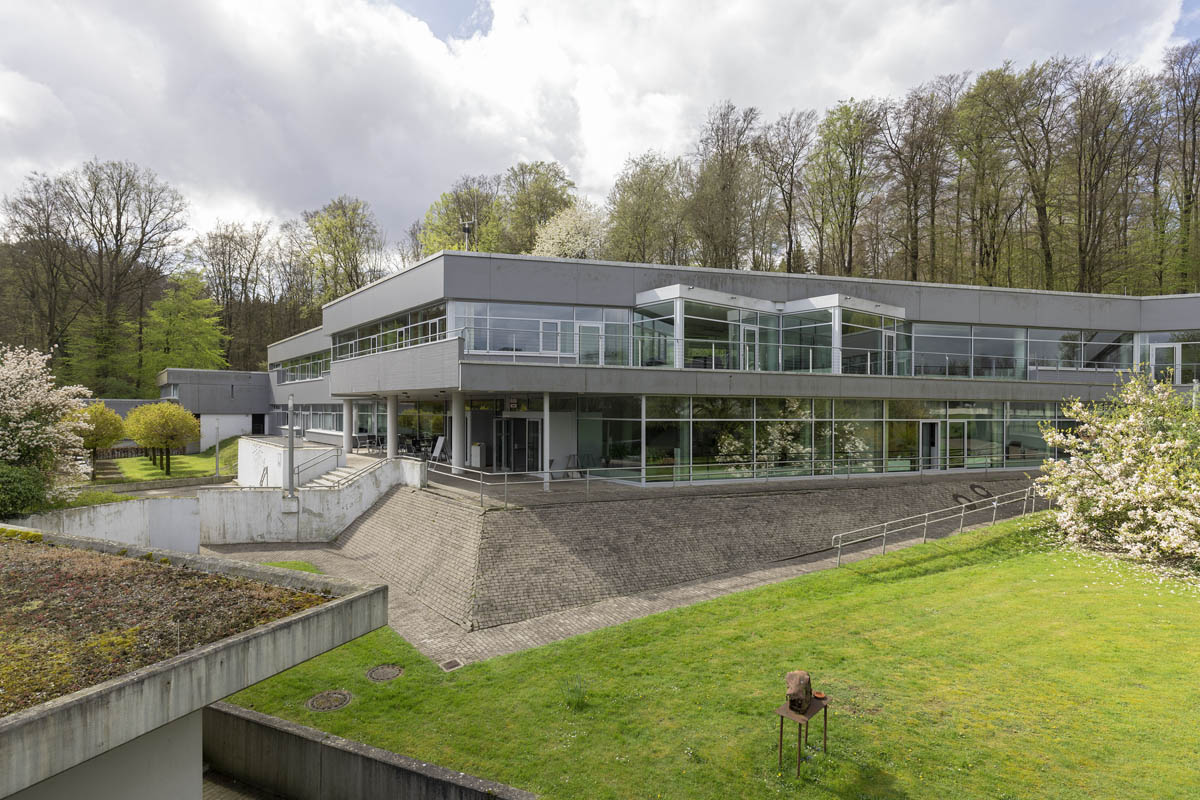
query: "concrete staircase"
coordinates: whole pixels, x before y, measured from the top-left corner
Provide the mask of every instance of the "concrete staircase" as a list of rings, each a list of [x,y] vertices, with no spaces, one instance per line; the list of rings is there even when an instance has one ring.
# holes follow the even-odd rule
[[[331,487],[341,480],[359,471],[362,466],[341,466],[333,469],[303,484],[301,488],[327,487]]]

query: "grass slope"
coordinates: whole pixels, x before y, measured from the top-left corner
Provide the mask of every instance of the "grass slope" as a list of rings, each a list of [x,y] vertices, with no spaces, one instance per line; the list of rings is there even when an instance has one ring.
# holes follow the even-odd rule
[[[190,455],[175,455],[171,457],[171,472],[169,476],[146,457],[121,458],[115,460],[124,479],[131,482],[155,480],[172,478],[205,477],[215,475],[215,448],[211,447],[201,453]],[[236,475],[238,458],[237,435],[221,441],[221,463],[222,475]]]
[[[748,797],[875,798],[1182,798],[1200,784],[1200,742],[1194,724],[1199,701],[1200,597],[1194,587],[1112,559],[1052,548],[1033,522],[1014,522],[631,622],[444,674],[388,628],[370,634],[234,696],[237,703],[458,770],[502,781],[554,798],[715,798]],[[815,687],[831,695],[830,754],[806,761],[799,781],[794,777],[795,729],[785,729],[784,768],[776,769],[777,718],[770,711],[783,700],[785,671],[810,669]],[[312,693],[331,688],[349,689],[356,699],[344,710],[312,714],[301,705]],[[401,664],[406,674],[391,683],[372,685],[363,672],[380,662]],[[589,705],[575,712],[567,706],[577,679],[587,687]]]
[[[309,562],[300,560],[284,560],[286,561],[264,562],[266,565],[317,574],[323,574],[322,570]]]

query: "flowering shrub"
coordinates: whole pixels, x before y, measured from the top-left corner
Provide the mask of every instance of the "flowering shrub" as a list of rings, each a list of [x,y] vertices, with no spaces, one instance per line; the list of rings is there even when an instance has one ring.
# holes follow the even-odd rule
[[[0,346],[0,463],[38,470],[51,484],[56,479],[75,479],[85,476],[87,471],[81,437],[78,430],[77,414],[90,392],[82,386],[57,387],[48,365],[49,355],[21,347]]]
[[[1175,393],[1169,383],[1157,383],[1148,375],[1131,375],[1121,386],[1115,401],[1089,404],[1074,399],[1063,413],[1078,422],[1073,429],[1058,430],[1051,422],[1041,426],[1047,444],[1070,452],[1066,459],[1045,462],[1037,491],[1057,504],[1054,514],[1059,527],[1070,541],[1107,548],[1115,548],[1141,558],[1197,557],[1200,553],[1200,414],[1190,408],[1190,398]]]

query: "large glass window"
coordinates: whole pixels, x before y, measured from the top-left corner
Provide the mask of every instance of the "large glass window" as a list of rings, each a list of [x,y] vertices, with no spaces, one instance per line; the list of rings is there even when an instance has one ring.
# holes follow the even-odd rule
[[[931,323],[912,323],[913,375],[967,376],[971,375],[971,330],[969,326]]]
[[[270,364],[269,368],[277,373],[277,383],[287,383],[320,378],[330,370],[331,354],[330,350],[325,350],[284,360]]]
[[[786,314],[781,317],[782,333],[782,367],[783,371],[828,372],[832,366],[832,311],[824,309],[809,312]]]

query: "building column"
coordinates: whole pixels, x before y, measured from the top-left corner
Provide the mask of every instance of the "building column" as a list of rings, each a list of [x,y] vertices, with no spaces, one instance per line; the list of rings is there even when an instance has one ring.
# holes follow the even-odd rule
[[[462,391],[451,391],[451,462],[454,474],[462,474],[465,463],[468,433],[467,429],[465,407],[465,397]]]
[[[397,422],[398,404],[396,395],[388,395],[386,399],[386,454],[389,459],[397,457],[398,451],[398,437]]]
[[[543,436],[542,455],[544,478],[544,490],[549,491],[550,471],[550,392],[543,392],[543,415],[542,430]]]
[[[352,452],[354,439],[353,401],[350,399],[343,399],[342,404],[343,425],[342,438],[343,453],[348,456]]]

